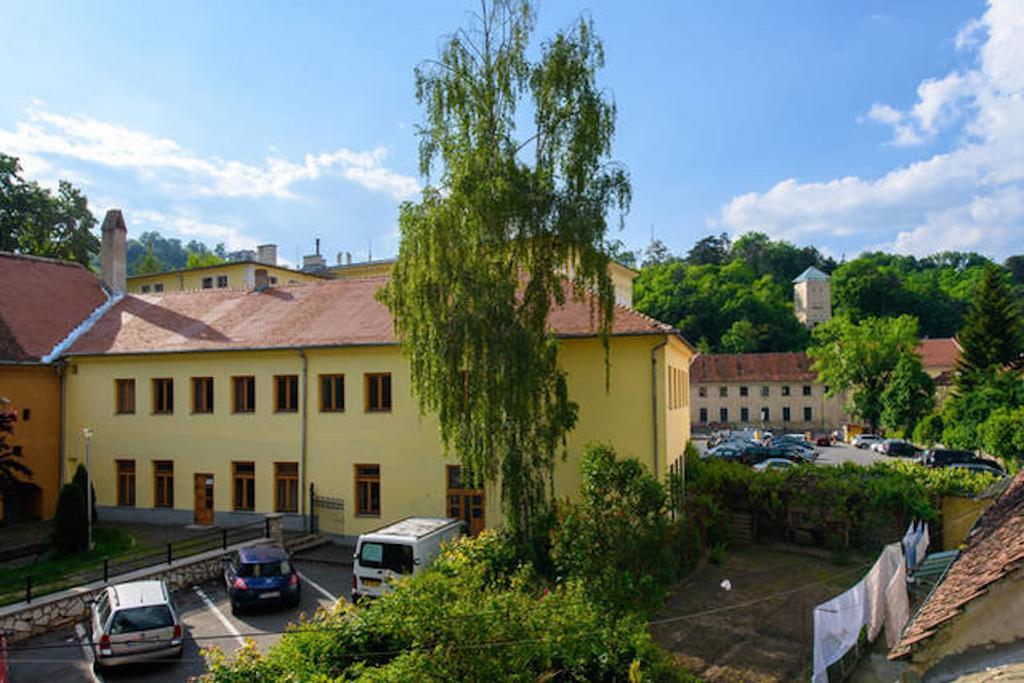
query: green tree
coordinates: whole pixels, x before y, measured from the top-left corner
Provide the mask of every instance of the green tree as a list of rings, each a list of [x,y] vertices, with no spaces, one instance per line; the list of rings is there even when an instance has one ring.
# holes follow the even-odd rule
[[[9,409],[10,401],[4,397],[0,397],[0,494],[18,486],[23,480],[32,477],[32,470],[23,463],[21,454],[15,452],[12,446],[7,443],[7,438],[13,435],[17,414]]]
[[[677,259],[672,254],[665,243],[658,239],[653,239],[644,251],[644,258],[642,264],[644,268],[651,266],[657,266],[665,264]]]
[[[83,464],[79,464],[76,469],[71,482],[81,488],[83,496],[88,502],[89,498],[87,493],[88,475],[87,470]],[[94,486],[92,486],[91,500],[92,502],[92,520],[95,524],[98,518],[97,509],[97,499]]]
[[[1018,371],[996,371],[984,382],[972,387],[969,391],[955,393],[943,406],[942,419],[944,426],[942,441],[947,447],[967,449],[976,449],[980,444],[979,427],[986,421],[992,413],[1002,408],[1013,409],[1024,405],[1024,384]]]
[[[996,372],[1011,362],[1016,361],[1024,350],[1024,331],[1018,302],[1013,295],[1005,271],[991,263],[986,268],[967,315],[966,322],[958,337],[962,351],[957,361],[955,379],[957,392],[964,393],[985,382]]]
[[[561,511],[561,523],[553,533],[552,559],[560,576],[581,579],[589,589],[595,600],[618,612],[656,604],[663,590],[674,578],[678,560],[673,558],[666,513],[667,497],[664,487],[634,459],[618,459],[612,446],[588,443],[581,460],[583,482],[579,502],[566,504]]]
[[[686,261],[693,265],[721,265],[730,260],[731,242],[728,234],[723,232],[719,236],[712,235],[699,240],[687,254]]]
[[[881,423],[886,429],[899,430],[908,435],[912,434],[917,423],[934,409],[935,402],[935,388],[933,380],[923,371],[920,357],[912,351],[901,354],[887,384],[880,397],[883,407],[880,417]]]
[[[197,268],[218,265],[225,262],[225,259],[212,252],[206,251],[189,251],[187,257],[186,268]]]
[[[142,258],[137,261],[134,267],[134,275],[144,275],[160,273],[166,270],[165,266],[155,255],[153,245],[150,244]]]
[[[868,318],[855,323],[847,316],[839,316],[816,327],[808,354],[814,361],[812,368],[818,372],[818,381],[828,386],[830,396],[847,391],[851,393],[851,409],[875,431],[879,426],[884,405],[883,396],[903,355],[913,354],[918,338],[917,320],[909,316],[894,318]]]
[[[754,324],[748,320],[745,319],[734,322],[726,333],[722,336],[720,344],[721,350],[727,353],[747,353],[756,352],[758,345],[758,336]]]
[[[603,62],[603,49],[591,22],[585,18],[542,44],[537,54],[528,50],[535,14],[527,2],[499,0],[484,3],[473,28],[459,30],[443,42],[438,58],[416,68],[416,95],[426,114],[420,130],[420,169],[428,181],[420,202],[403,204],[399,219],[401,240],[391,282],[380,294],[394,317],[395,329],[410,364],[412,389],[422,410],[437,413],[442,441],[469,470],[494,481],[500,476],[503,510],[521,542],[531,539],[534,520],[549,514],[554,462],[577,418],[577,405],[569,398],[565,373],[557,364],[558,342],[546,323],[551,308],[592,291],[597,327],[606,342],[615,304],[605,245],[608,212],[628,209],[630,186],[626,170],[610,160],[616,108],[595,77]],[[572,264],[570,286],[564,271]]]
[[[19,159],[0,153],[0,250],[74,261],[88,267],[92,256],[99,251],[99,238],[92,232],[97,220],[89,210],[87,200],[83,192],[66,181],[60,180],[56,194],[33,181],[27,182],[21,176]]]
[[[86,550],[88,543],[88,521],[86,513],[86,500],[80,487],[73,483],[68,483],[61,488],[57,503],[54,521],[53,541],[54,547],[59,554],[74,554]]]
[[[978,426],[978,442],[985,452],[999,457],[1005,460],[1019,462],[1024,451],[1024,407],[1012,408],[1004,406],[993,411],[984,422]]]
[[[912,438],[915,443],[931,447],[943,440],[944,423],[941,414],[933,412],[925,416],[917,422],[912,434]]]

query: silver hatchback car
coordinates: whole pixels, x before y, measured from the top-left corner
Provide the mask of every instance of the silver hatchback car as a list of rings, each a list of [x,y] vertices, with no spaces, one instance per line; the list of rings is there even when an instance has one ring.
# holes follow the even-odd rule
[[[91,642],[97,668],[160,659],[181,657],[183,645],[183,626],[164,582],[159,579],[119,584],[106,588],[91,604]]]

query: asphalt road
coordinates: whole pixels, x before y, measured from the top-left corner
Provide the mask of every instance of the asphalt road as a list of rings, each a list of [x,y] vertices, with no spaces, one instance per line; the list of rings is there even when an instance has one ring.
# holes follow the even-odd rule
[[[222,581],[212,581],[173,593],[173,600],[185,625],[186,636],[181,660],[133,665],[97,673],[92,668],[93,657],[89,647],[83,644],[87,639],[85,624],[78,624],[9,647],[10,679],[13,683],[46,681],[102,683],[106,681],[161,683],[180,682],[205,671],[205,663],[199,649],[215,645],[227,652],[234,652],[247,638],[251,638],[259,649],[264,651],[277,640],[287,624],[297,621],[302,613],[310,615],[319,607],[330,607],[340,598],[348,599],[351,586],[351,566],[301,560],[301,554],[294,562],[303,579],[301,603],[297,608],[267,608],[234,616]]]

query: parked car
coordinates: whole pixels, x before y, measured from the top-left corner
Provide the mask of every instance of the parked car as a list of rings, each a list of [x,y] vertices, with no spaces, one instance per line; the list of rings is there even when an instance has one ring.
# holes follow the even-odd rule
[[[90,602],[91,640],[96,669],[113,666],[181,656],[184,632],[182,623],[170,597],[166,584],[161,579],[117,584],[106,588]]]
[[[975,461],[971,462],[953,462],[944,467],[967,470],[972,472],[987,473],[1001,477],[1005,475],[1005,471],[997,463],[979,458]]]
[[[819,434],[814,437],[814,445],[818,447],[830,447],[834,445],[831,435],[827,434]]]
[[[768,469],[787,469],[796,466],[796,463],[789,459],[783,458],[769,458],[752,466],[755,471],[762,472]]]
[[[744,464],[755,465],[766,460],[774,458],[781,459],[786,459],[799,462],[810,462],[814,459],[805,450],[795,446],[784,446],[770,446],[750,447],[744,450],[741,460]]]
[[[883,454],[892,457],[898,457],[915,458],[920,455],[924,450],[904,440],[893,439],[887,440],[873,448]]]
[[[240,549],[225,560],[224,578],[233,613],[237,613],[242,608],[255,605],[272,604],[283,604],[289,606],[297,606],[301,598],[301,582],[286,550],[277,545],[256,545]]]
[[[880,443],[884,441],[883,437],[879,435],[867,433],[862,433],[855,437],[852,443],[853,446],[860,449],[866,449],[871,447],[872,445]]]
[[[922,454],[922,463],[930,466],[939,467],[955,463],[968,463],[973,461],[978,457],[974,451],[939,448],[934,448],[926,451]]]
[[[398,577],[419,573],[429,567],[440,551],[441,544],[452,540],[465,533],[466,524],[458,519],[442,518],[410,517],[359,537],[354,555],[352,597],[354,602],[363,596],[377,597],[393,589],[391,582]]]

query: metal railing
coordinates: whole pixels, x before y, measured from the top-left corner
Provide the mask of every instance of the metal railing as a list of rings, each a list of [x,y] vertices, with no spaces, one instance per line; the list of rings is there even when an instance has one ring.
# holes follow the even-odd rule
[[[226,550],[229,546],[246,541],[269,537],[269,521],[263,520],[246,525],[213,529],[181,540],[155,545],[134,548],[124,553],[100,559],[92,566],[69,574],[61,567],[32,571],[31,567],[15,576],[0,579],[0,606],[23,601],[30,603],[34,599],[69,588],[98,581],[106,583],[121,575],[142,569],[165,564],[213,550],[219,549]]]

